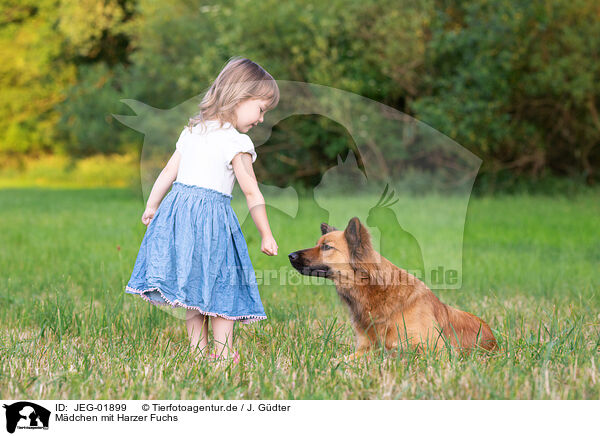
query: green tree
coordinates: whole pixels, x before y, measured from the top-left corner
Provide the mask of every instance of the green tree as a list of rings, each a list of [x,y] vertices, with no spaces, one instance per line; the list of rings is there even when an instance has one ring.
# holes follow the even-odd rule
[[[417,3],[406,1],[331,1],[278,2],[273,0],[255,3],[239,0],[233,0],[200,6],[185,0],[175,0],[168,3],[140,0],[134,17],[126,26],[132,49],[129,65],[120,80],[122,97],[136,99],[156,107],[167,109],[203,92],[231,56],[238,55],[250,58],[267,68],[276,79],[308,82],[341,88],[402,109],[417,95],[423,75],[426,36],[425,29],[431,17],[433,4],[429,1]],[[290,180],[290,174],[304,183],[315,183],[329,166],[334,165],[339,152],[345,156],[352,143],[348,133],[342,127],[323,117],[305,116],[287,120],[278,125],[268,145],[262,149],[267,158],[257,164],[257,170],[273,182]]]
[[[0,25],[0,43],[4,49],[0,53],[0,84],[2,91],[0,98],[0,152],[6,155],[35,154],[52,151],[69,150],[73,137],[58,135],[57,126],[65,116],[60,110],[61,104],[82,81],[77,67],[91,63],[119,64],[126,61],[127,38],[118,26],[131,16],[131,2],[126,0],[119,1],[87,0],[83,1],[65,0],[2,0],[0,7],[2,14]],[[69,114],[66,123],[72,123],[77,114]]]
[[[0,151],[10,154],[35,153],[51,150],[54,146],[52,134],[58,119],[58,114],[52,110],[64,97],[63,90],[75,81],[75,67],[64,60],[62,56],[62,36],[55,30],[54,25],[58,19],[58,2],[54,0],[3,0],[1,4],[0,44],[3,48],[0,52],[0,85],[2,89],[0,96]]]
[[[463,144],[484,159],[484,171],[495,173],[505,170],[518,174],[524,172],[536,176],[548,169],[571,176],[582,171],[590,178],[599,164],[598,147],[600,132],[596,102],[600,94],[600,19],[600,9],[597,2],[585,0],[536,0],[529,2],[515,2],[507,0],[480,0],[476,2],[440,2],[435,19],[431,26],[431,39],[427,46],[426,85],[421,95],[411,106],[416,116]]]

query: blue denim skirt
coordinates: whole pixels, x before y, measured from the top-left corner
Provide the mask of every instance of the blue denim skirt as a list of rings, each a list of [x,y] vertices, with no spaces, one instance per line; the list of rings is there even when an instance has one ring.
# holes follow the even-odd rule
[[[174,182],[172,189],[164,198],[145,232],[131,277],[125,289],[125,293],[136,294],[156,305],[167,305],[197,310],[202,314],[221,317],[246,323],[266,319],[248,249],[237,218],[230,204],[231,197],[216,190]]]

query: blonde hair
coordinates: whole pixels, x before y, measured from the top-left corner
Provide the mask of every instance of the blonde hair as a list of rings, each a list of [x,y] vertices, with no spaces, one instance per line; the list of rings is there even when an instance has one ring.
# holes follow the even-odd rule
[[[259,65],[249,59],[238,57],[233,57],[228,62],[211,85],[199,105],[199,114],[189,119],[188,126],[190,130],[200,123],[202,130],[206,127],[205,120],[219,120],[221,128],[226,121],[235,126],[237,121],[235,114],[235,109],[238,104],[250,98],[269,100],[265,110],[269,110],[277,106],[280,97],[278,85],[271,75]]]

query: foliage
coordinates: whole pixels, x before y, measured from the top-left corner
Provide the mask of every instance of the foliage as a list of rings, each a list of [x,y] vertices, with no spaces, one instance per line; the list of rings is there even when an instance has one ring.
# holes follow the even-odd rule
[[[463,3],[442,2],[446,6],[438,9],[431,27],[432,36],[427,46],[427,89],[413,106],[416,116],[455,139],[484,159],[484,169],[494,173],[506,168],[518,172],[527,171],[536,176],[549,167],[560,174],[574,175],[583,171],[586,177],[592,177],[599,164],[600,120],[596,101],[600,95],[600,20],[600,8],[597,2],[578,0],[515,2],[508,0],[483,0]]]
[[[69,114],[61,104],[72,92],[72,87],[81,87],[79,66],[91,62],[113,64],[127,62],[123,49],[128,44],[119,30],[119,24],[131,15],[127,12],[130,0],[106,2],[102,0],[87,0],[83,2],[68,0],[47,0],[25,1],[3,0],[0,6],[3,18],[0,24],[0,43],[4,49],[0,52],[0,85],[2,89],[0,100],[0,151],[6,155],[25,154],[37,154],[50,151],[59,152],[72,149],[73,139],[70,135],[60,135],[59,123],[68,124],[74,122],[70,115],[77,117],[79,113]],[[106,124],[96,120],[96,130],[106,130]],[[98,148],[99,142],[94,142],[93,151],[114,151]],[[98,97],[94,94],[88,97],[88,102]]]
[[[61,55],[62,38],[54,30],[54,24],[58,18],[57,0],[29,0],[25,1],[5,0],[1,3],[2,17],[0,28],[0,44],[3,48],[0,52],[0,86],[2,90],[0,97],[0,151],[13,154],[20,153],[36,153],[54,149],[52,134],[57,122],[57,113],[52,110],[63,98],[62,92],[75,80],[75,69],[64,60]]]
[[[43,0],[39,2],[3,0],[0,39],[8,49],[1,53],[2,111],[0,153],[64,152],[77,157],[100,153],[139,151],[141,136],[118,124],[109,114],[127,112],[119,98],[135,99],[165,110],[203,93],[231,56],[247,56],[265,67],[276,79],[301,81],[336,87],[375,100],[422,120],[483,158],[482,172],[506,181],[505,173],[536,178],[547,174],[581,176],[589,183],[596,181],[600,157],[600,118],[598,108],[600,73],[600,8],[594,0],[534,0],[526,3],[507,0],[479,0],[468,2],[429,0],[419,2],[383,0],[256,2],[230,0],[200,5],[189,0],[158,2],[151,0]],[[278,124],[257,166],[259,177],[272,183],[314,185],[324,171],[355,146],[345,128],[321,116],[298,116]],[[408,156],[391,156],[386,145],[382,145],[392,166]]]
[[[107,187],[127,187],[135,192],[139,192],[139,156],[135,153],[131,152],[124,154],[115,154],[111,155],[99,154],[80,159],[74,159],[64,155],[50,155],[33,158],[27,157],[5,164],[0,171],[0,189],[29,187],[60,188]]]

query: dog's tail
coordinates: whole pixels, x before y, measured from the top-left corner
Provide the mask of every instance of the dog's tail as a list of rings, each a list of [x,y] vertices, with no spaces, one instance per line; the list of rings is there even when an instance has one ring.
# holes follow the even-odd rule
[[[452,342],[461,348],[469,349],[478,347],[490,351],[497,349],[498,345],[490,327],[480,318],[470,313],[466,312],[447,306],[448,312],[448,326],[444,327],[445,332]]]

